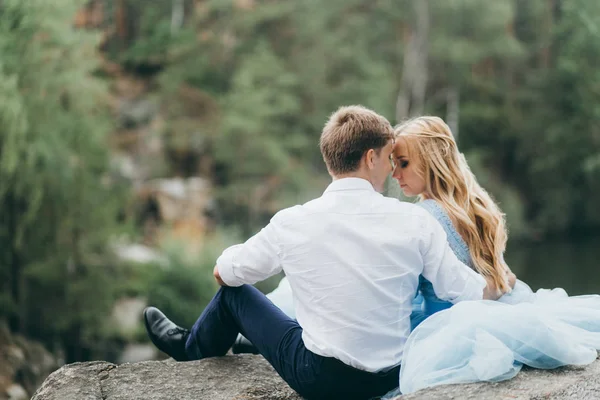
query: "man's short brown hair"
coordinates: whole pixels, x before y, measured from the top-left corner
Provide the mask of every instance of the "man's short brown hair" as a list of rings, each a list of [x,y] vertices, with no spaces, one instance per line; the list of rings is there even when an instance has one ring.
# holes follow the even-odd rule
[[[363,155],[370,149],[380,150],[394,137],[393,129],[387,119],[373,111],[362,106],[343,106],[330,116],[322,132],[320,140],[320,149],[328,169],[332,175],[339,175],[356,171]]]

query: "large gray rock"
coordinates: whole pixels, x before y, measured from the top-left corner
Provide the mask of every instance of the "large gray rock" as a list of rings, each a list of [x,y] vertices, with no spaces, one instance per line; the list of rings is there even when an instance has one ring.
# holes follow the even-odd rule
[[[262,400],[300,400],[299,396],[284,383],[262,357],[250,355],[239,355],[178,364],[173,361],[151,361],[117,366],[106,362],[79,363],[66,366],[53,373],[35,394],[32,400],[152,400],[165,399],[194,400],[200,399],[223,400],[227,399]],[[442,386],[399,397],[395,400],[506,399],[530,400],[537,399],[600,399],[600,360],[584,368],[571,367],[548,371],[528,369],[523,371],[514,379],[496,384],[484,383],[461,385]]]
[[[252,400],[297,400],[301,399],[276,373],[262,357],[250,355],[236,355],[183,363],[177,363],[171,360],[165,361],[150,361],[131,364],[116,365],[105,362],[77,363],[65,366],[51,374],[33,397],[33,400],[154,400],[163,399],[196,400],[200,399],[223,400],[237,399]]]

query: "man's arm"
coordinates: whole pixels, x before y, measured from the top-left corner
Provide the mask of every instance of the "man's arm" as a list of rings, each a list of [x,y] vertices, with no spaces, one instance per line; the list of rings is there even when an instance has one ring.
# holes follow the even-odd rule
[[[240,286],[243,284],[252,284],[265,279],[281,271],[281,263],[279,255],[279,248],[277,230],[277,225],[274,217],[269,225],[268,225],[255,235],[249,239],[243,244],[235,245],[227,248],[217,260],[213,273],[218,284],[222,286]]]
[[[458,260],[448,243],[446,234],[440,224],[431,216],[427,213],[427,222],[425,228],[425,233],[422,243],[421,251],[424,265],[423,276],[431,282],[437,296],[441,299],[455,303],[466,300],[497,300],[502,295],[495,288],[492,282],[488,282],[479,274]]]

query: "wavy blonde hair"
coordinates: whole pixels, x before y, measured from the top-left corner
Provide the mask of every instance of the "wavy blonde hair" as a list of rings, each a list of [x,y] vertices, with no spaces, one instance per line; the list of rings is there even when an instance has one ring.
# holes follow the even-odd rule
[[[423,116],[411,119],[395,127],[395,136],[406,139],[410,159],[417,164],[415,172],[425,180],[426,188],[420,198],[431,198],[440,203],[445,209],[469,248],[474,266],[476,271],[495,284],[496,289],[504,293],[510,290],[506,278],[507,268],[502,257],[506,247],[507,235],[504,215],[488,193],[480,186],[462,154],[458,151],[458,147],[449,127],[441,118],[430,116]]]

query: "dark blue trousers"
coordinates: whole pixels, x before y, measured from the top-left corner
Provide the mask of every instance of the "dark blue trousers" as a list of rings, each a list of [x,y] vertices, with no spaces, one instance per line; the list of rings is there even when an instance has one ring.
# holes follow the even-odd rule
[[[191,333],[186,344],[186,352],[190,360],[194,360],[225,355],[235,341],[237,334],[241,333],[255,345],[258,350],[290,386],[306,399],[367,399],[382,395],[398,386],[399,376],[399,366],[384,373],[371,373],[351,367],[334,358],[318,356],[305,348],[302,338],[302,329],[298,323],[286,315],[260,292],[252,286],[244,285],[240,287],[221,287],[192,328]]]

